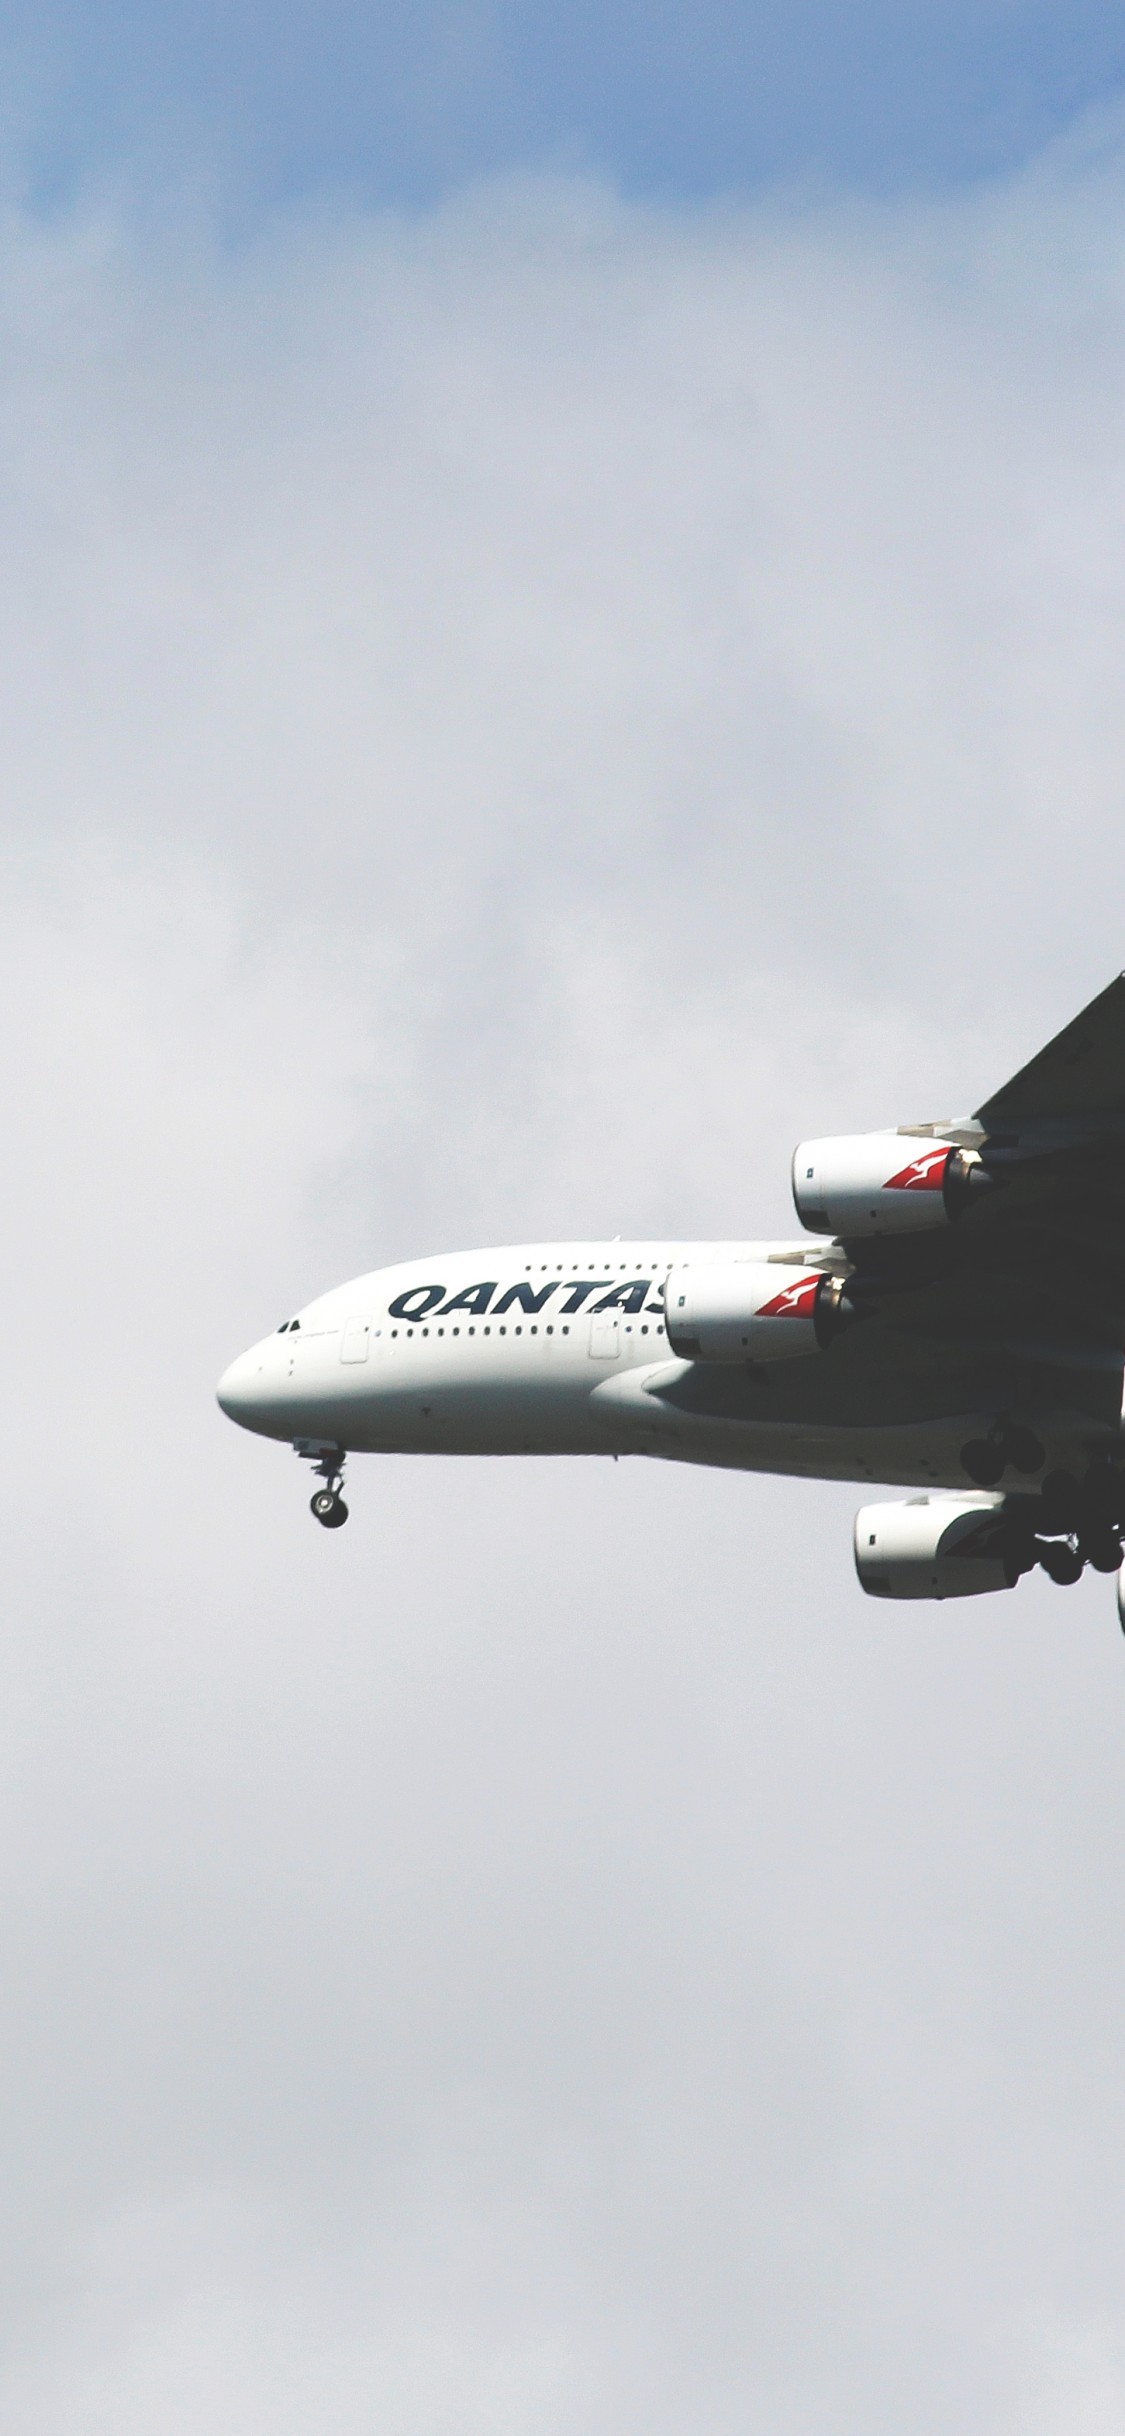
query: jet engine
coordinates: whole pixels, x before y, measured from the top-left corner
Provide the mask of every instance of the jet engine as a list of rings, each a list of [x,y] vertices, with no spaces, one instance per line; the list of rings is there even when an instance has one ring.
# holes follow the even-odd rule
[[[980,1493],[924,1495],[906,1501],[867,1506],[856,1515],[854,1531],[855,1563],[862,1588],[871,1595],[900,1599],[944,1599],[1011,1588],[1025,1569],[1029,1551],[1022,1552],[1002,1497]]]
[[[793,1197],[800,1220],[810,1231],[855,1237],[923,1231],[949,1225],[993,1183],[977,1154],[941,1140],[876,1133],[816,1140],[800,1144],[794,1154],[792,1174]]]
[[[664,1290],[669,1344],[680,1358],[718,1362],[774,1361],[822,1351],[856,1315],[848,1299],[846,1279],[786,1264],[745,1261],[726,1264],[684,1266],[671,1271]]]

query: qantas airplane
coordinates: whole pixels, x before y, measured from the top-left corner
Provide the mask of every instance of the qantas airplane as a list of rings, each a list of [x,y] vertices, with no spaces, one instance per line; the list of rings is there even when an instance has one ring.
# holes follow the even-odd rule
[[[855,1559],[862,1588],[880,1597],[937,1599],[1009,1588],[1036,1565],[1060,1585],[1076,1582],[1085,1567],[1116,1574],[1124,1624],[1125,1415],[1125,973],[971,1117],[801,1143],[793,1157],[793,1196],[805,1239],[775,1242],[557,1241],[441,1256],[374,1271],[317,1298],[230,1365],[217,1388],[221,1409],[245,1428],[290,1444],[314,1466],[313,1515],[328,1530],[345,1523],[344,1458],[359,1452],[639,1455],[747,1470],[903,1486],[909,1497],[866,1505],[855,1519]]]

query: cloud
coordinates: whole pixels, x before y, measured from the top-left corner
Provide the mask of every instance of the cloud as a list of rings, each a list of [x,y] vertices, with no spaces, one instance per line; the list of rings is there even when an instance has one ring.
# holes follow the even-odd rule
[[[847,1492],[619,1465],[365,1465],[340,1548],[314,1534],[291,1457],[234,1437],[210,1402],[222,1361],[314,1289],[397,1253],[548,1230],[790,1231],[786,1159],[798,1134],[942,1113],[983,1096],[1120,963],[1122,171],[1106,128],[1002,188],[938,208],[654,212],[565,180],[486,187],[427,217],[284,222],[236,258],[194,226],[7,222],[0,245],[0,676],[7,1386],[5,1619],[0,1648],[5,2423],[24,2436],[196,2425],[434,2432],[899,2428],[911,2392],[936,2427],[1059,2435],[1119,2418],[1120,1655],[1103,1585],[1062,1596],[1035,1582],[983,1614],[884,1617],[850,1581]]]

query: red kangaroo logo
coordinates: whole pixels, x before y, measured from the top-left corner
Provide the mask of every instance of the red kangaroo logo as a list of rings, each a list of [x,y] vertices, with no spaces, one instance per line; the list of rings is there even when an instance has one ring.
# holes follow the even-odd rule
[[[799,1279],[765,1304],[759,1307],[757,1317],[811,1317],[821,1281],[819,1274],[813,1274]]]
[[[946,1168],[952,1153],[947,1146],[924,1153],[889,1179],[883,1189],[940,1191],[944,1182]]]

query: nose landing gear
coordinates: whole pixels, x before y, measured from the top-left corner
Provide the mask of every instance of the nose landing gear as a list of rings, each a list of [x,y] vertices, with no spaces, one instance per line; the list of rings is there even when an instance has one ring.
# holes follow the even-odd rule
[[[325,1529],[338,1529],[347,1521],[349,1510],[341,1494],[346,1450],[337,1443],[329,1445],[312,1441],[296,1441],[295,1450],[302,1459],[312,1461],[315,1473],[325,1484],[315,1491],[310,1501],[310,1512]]]

